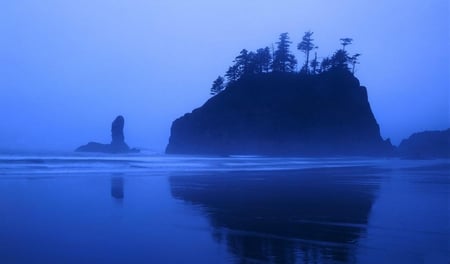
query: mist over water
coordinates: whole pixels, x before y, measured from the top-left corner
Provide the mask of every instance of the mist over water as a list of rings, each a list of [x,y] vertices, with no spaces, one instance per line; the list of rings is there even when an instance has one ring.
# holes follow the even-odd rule
[[[88,141],[109,142],[109,124],[119,113],[126,118],[125,134],[130,145],[162,152],[167,144],[172,121],[204,103],[209,97],[209,90],[214,79],[223,74],[241,49],[254,50],[263,46],[272,46],[281,32],[289,32],[293,43],[292,51],[301,63],[305,56],[295,48],[305,30],[313,30],[321,59],[339,48],[339,38],[350,37],[355,41],[348,48],[350,52],[362,54],[356,73],[362,85],[367,86],[371,105],[384,138],[391,138],[395,145],[412,133],[425,130],[443,129],[449,126],[448,110],[450,81],[447,74],[450,67],[448,2],[439,0],[427,1],[381,1],[366,3],[354,0],[335,2],[322,0],[301,2],[290,0],[275,3],[271,1],[205,1],[199,0],[183,3],[179,1],[129,2],[96,0],[92,1],[83,0],[71,3],[53,0],[42,3],[26,0],[3,2],[0,11],[0,58],[0,110],[0,148],[10,150],[71,150]]]
[[[218,157],[138,155],[118,156],[59,155],[39,156],[1,155],[0,163],[0,262],[9,263],[244,263],[447,263],[450,259],[448,248],[450,234],[448,202],[449,193],[448,160],[414,160],[351,158],[276,158],[254,156]]]

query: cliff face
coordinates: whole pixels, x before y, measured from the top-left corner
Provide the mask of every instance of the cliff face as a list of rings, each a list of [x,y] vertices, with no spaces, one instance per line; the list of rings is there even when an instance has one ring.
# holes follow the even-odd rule
[[[413,134],[409,138],[402,141],[397,150],[398,155],[405,157],[412,158],[450,158],[450,129],[440,131],[427,131]]]
[[[366,88],[361,86],[356,78],[347,71],[334,70],[319,75],[301,76],[297,74],[267,74],[251,76],[229,85],[227,89],[210,99],[201,107],[173,122],[170,138],[166,153],[191,154],[259,154],[292,155],[355,155],[378,154],[389,152],[393,146],[388,142],[381,139],[379,127],[369,105]]]

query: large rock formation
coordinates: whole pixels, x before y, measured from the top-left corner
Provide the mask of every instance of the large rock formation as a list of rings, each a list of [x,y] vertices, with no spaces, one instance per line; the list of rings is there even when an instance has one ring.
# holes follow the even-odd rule
[[[139,152],[139,150],[134,148],[131,150],[124,140],[124,135],[123,131],[124,127],[124,120],[123,116],[118,115],[112,123],[111,130],[111,134],[112,140],[110,144],[104,144],[95,142],[91,142],[76,149],[76,151],[81,152],[93,152],[114,153],[124,153]]]
[[[321,74],[308,76],[289,73],[274,73],[249,76],[229,85],[225,90],[209,100],[201,107],[173,122],[168,146],[165,152],[181,154],[258,154],[281,155],[359,155],[388,154],[393,148],[389,140],[384,141],[380,135],[380,130],[369,104],[366,88],[360,85],[358,80],[347,70],[333,70]]]
[[[450,128],[442,131],[427,131],[413,134],[409,138],[402,141],[397,150],[398,154],[401,156],[411,158],[450,158]]]

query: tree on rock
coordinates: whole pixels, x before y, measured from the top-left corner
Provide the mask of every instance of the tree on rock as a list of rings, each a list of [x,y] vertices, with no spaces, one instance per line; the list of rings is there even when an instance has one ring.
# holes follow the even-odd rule
[[[282,33],[279,38],[279,41],[275,44],[277,44],[277,48],[275,52],[274,51],[274,56],[272,64],[272,68],[274,72],[293,72],[297,63],[297,60],[296,60],[294,55],[290,53],[290,44],[292,43],[289,39],[288,33]]]
[[[225,75],[230,83],[239,80],[242,76],[255,73],[256,69],[255,60],[256,54],[253,52],[249,52],[245,49],[243,49],[233,62],[235,63],[232,67],[231,65]]]
[[[249,52],[245,49],[243,49],[240,53],[235,59],[235,65],[237,66],[241,77],[244,75],[251,74],[252,72],[254,52]]]
[[[333,69],[342,69],[349,70],[348,65],[349,58],[350,58],[347,52],[343,49],[338,49],[333,55],[331,59],[331,64]]]
[[[223,77],[222,76],[218,76],[216,80],[214,81],[212,86],[211,89],[210,93],[211,95],[215,95],[219,93],[223,90],[225,89],[225,81]]]
[[[319,66],[319,62],[317,58],[317,52],[315,52],[315,54],[314,58],[311,62],[310,64],[311,68],[313,74],[315,74],[319,72],[318,68]]]
[[[313,32],[309,31],[306,31],[304,35],[301,42],[298,44],[297,48],[301,51],[305,53],[306,57],[306,61],[302,69],[302,71],[308,74],[309,72],[309,57],[310,51],[317,47],[313,44],[313,40],[312,38]]]
[[[349,60],[352,66],[352,74],[354,74],[355,70],[356,63],[357,64],[359,64],[358,58],[360,58],[358,57],[362,55],[358,53],[356,54],[355,54],[349,58]]]
[[[256,73],[266,73],[270,71],[270,67],[272,60],[272,56],[269,47],[264,47],[266,48],[261,48],[257,50],[255,55],[254,57],[254,61],[256,68]]]
[[[233,65],[232,67],[231,65],[225,74],[226,79],[227,77],[228,83],[231,83],[237,81],[240,77],[241,73],[239,71],[239,67],[237,65]]]
[[[321,72],[325,72],[329,70],[332,67],[332,63],[330,58],[329,57],[325,57],[325,59],[324,57],[320,64],[320,70]]]
[[[353,39],[351,38],[342,38],[340,39],[341,43],[341,45],[344,47],[341,49],[345,50],[345,47],[348,45],[352,44]]]

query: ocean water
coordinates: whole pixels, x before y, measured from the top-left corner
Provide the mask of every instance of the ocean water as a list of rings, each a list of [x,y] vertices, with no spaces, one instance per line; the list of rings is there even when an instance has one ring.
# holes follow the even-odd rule
[[[450,263],[450,160],[416,160],[356,158],[280,158],[251,156],[215,157],[187,156],[141,155],[120,156],[71,154],[19,155],[0,155],[0,263],[267,263]]]

